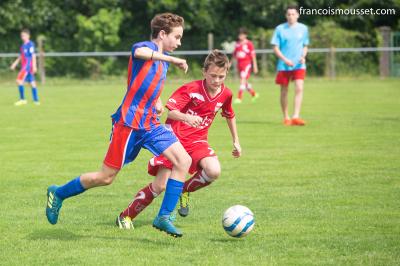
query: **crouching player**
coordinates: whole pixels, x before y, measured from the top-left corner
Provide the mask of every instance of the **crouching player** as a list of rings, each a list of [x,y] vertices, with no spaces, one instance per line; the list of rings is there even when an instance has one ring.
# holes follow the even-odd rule
[[[226,77],[229,65],[229,61],[226,55],[217,50],[213,50],[205,59],[203,71],[204,79],[191,82],[182,86],[173,93],[166,106],[169,110],[166,125],[170,126],[192,159],[192,163],[189,172],[194,175],[184,183],[183,193],[193,192],[208,185],[217,179],[221,172],[220,163],[214,151],[208,144],[208,131],[218,111],[222,110],[222,116],[226,118],[233,142],[233,150],[232,155],[236,158],[241,156],[241,149],[237,132],[235,115],[232,106],[232,93],[223,83]],[[132,220],[160,194],[165,190],[166,182],[171,175],[172,163],[163,155],[152,158],[149,163],[149,174],[155,176],[154,181],[140,190],[129,205],[117,218],[117,225],[122,229],[133,229]],[[187,207],[179,210],[182,217],[189,213]]]
[[[169,218],[170,214],[174,210],[182,191],[186,175],[191,164],[191,160],[184,148],[178,141],[173,132],[159,123],[157,113],[162,107],[159,99],[170,63],[174,64],[186,72],[188,67],[185,60],[166,55],[180,46],[183,33],[183,18],[172,13],[163,13],[155,16],[151,22],[152,40],[137,43],[132,46],[131,56],[129,60],[127,90],[121,105],[113,116],[113,127],[110,144],[101,169],[97,171],[83,174],[62,186],[49,186],[47,192],[47,199],[46,214],[48,221],[52,224],[56,224],[58,219],[60,209],[64,200],[82,193],[91,188],[109,185],[114,181],[119,171],[124,165],[134,161],[141,149],[146,148],[157,156],[162,154],[171,161],[173,165],[166,188],[166,193],[159,212],[153,223],[154,227],[176,237],[183,235],[172,223]]]

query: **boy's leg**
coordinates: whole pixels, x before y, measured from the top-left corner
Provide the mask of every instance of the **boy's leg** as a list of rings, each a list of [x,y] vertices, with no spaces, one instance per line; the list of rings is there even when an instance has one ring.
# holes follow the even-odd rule
[[[129,205],[119,216],[122,218],[128,217],[130,221],[133,219],[149,205],[150,205],[154,198],[155,198],[165,190],[166,183],[168,179],[171,174],[171,170],[163,167],[159,167],[155,178],[153,182],[149,184],[140,190],[138,192],[133,200]],[[120,221],[118,224],[121,229],[129,229],[131,228],[123,227],[124,223]]]
[[[173,165],[171,175],[168,180],[164,196],[158,215],[153,222],[154,227],[171,235],[177,237],[181,237],[182,233],[173,225],[169,218],[175,207],[178,201],[182,191],[186,174],[188,171],[191,164],[191,159],[180,142],[175,142],[164,151],[163,154]]]
[[[39,99],[38,94],[37,85],[35,80],[32,80],[31,84],[32,90],[32,96],[34,103],[39,104]]]
[[[61,186],[57,186],[53,185],[48,188],[47,195],[48,199],[46,209],[46,214],[48,221],[52,224],[56,224],[58,220],[59,211],[62,206],[62,202],[66,199],[80,194],[89,189],[94,187],[108,185],[112,183],[116,176],[119,170],[118,169],[110,168],[104,164],[101,170],[96,172],[86,173],[73,179],[67,183]]]
[[[301,107],[303,98],[304,86],[304,81],[300,79],[298,79],[294,81],[295,85],[295,96],[294,107],[294,111],[293,118],[299,118],[300,116]]]
[[[220,164],[217,157],[213,156],[214,157],[206,157],[201,159],[198,164],[199,168],[197,172],[188,180],[185,182],[183,192],[180,198],[180,207],[178,210],[179,216],[186,217],[189,213],[189,198],[190,192],[196,191],[209,185],[213,182],[219,177],[221,170]],[[192,159],[195,160],[195,158]]]
[[[18,87],[19,95],[19,101],[15,102],[16,107],[17,106],[22,105],[27,103],[26,98],[25,100],[24,87],[24,81],[27,75],[27,72],[23,70],[21,70],[18,75],[16,81]]]
[[[285,121],[290,120],[290,119],[288,111],[288,85],[281,85],[281,89],[280,100],[281,107],[284,118]]]

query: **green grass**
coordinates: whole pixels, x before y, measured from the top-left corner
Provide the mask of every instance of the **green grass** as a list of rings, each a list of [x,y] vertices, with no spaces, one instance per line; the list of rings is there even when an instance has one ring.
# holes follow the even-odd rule
[[[230,154],[232,146],[226,122],[218,116],[210,132],[210,143],[219,156],[223,169],[220,179],[214,184],[193,194],[190,217],[178,219],[177,224],[186,233],[182,239],[175,239],[153,229],[151,223],[160,206],[161,196],[137,218],[135,231],[121,231],[114,226],[115,217],[129,203],[136,191],[152,180],[146,173],[150,153],[144,149],[135,162],[124,168],[112,186],[94,189],[65,202],[57,226],[48,225],[45,215],[45,191],[49,184],[62,184],[83,172],[99,169],[106,151],[111,126],[109,116],[117,107],[123,95],[125,82],[122,78],[102,81],[55,79],[40,87],[41,106],[28,105],[17,108],[12,105],[18,96],[16,86],[11,82],[0,81],[0,107],[2,126],[0,133],[0,240],[0,264],[72,265],[76,264],[129,265],[336,265],[400,265],[400,80],[369,79],[328,81],[319,79],[307,79],[304,104],[302,115],[310,123],[305,127],[285,127],[281,125],[281,116],[278,102],[279,92],[272,80],[257,80],[252,83],[262,96],[256,104],[251,104],[247,95],[243,104],[235,107],[244,157],[234,160]],[[256,224],[254,231],[245,239],[237,239],[227,236],[220,225],[223,210],[235,204],[247,205],[255,214]],[[166,85],[164,99],[183,81],[170,81]],[[238,84],[227,82],[235,91]]]

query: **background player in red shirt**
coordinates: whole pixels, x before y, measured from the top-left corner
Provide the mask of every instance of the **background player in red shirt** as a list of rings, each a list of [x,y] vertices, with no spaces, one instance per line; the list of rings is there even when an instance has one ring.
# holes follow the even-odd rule
[[[21,60],[21,69],[17,77],[16,81],[18,86],[20,99],[14,104],[17,106],[27,104],[27,100],[25,99],[24,88],[24,83],[27,82],[31,84],[32,90],[32,94],[33,100],[36,105],[40,104],[38,96],[37,87],[34,76],[37,71],[37,63],[35,51],[35,47],[34,43],[30,39],[30,31],[27,29],[23,29],[20,34],[21,39],[23,43],[20,48],[20,54],[10,67],[13,71]]]
[[[237,68],[239,73],[240,79],[240,85],[237,99],[235,99],[234,103],[242,103],[243,91],[246,90],[251,94],[253,102],[259,95],[254,90],[251,85],[248,81],[252,70],[255,74],[259,72],[258,71],[256,56],[253,43],[247,39],[248,31],[243,27],[239,29],[238,40],[236,44],[232,59],[237,61]]]
[[[235,115],[232,106],[232,93],[223,83],[226,77],[229,66],[229,59],[225,54],[217,50],[213,50],[207,57],[204,63],[203,74],[205,79],[191,82],[184,85],[175,91],[169,99],[166,106],[169,110],[168,117],[165,124],[170,126],[192,159],[192,164],[189,171],[193,176],[184,183],[183,193],[193,192],[208,185],[212,182],[217,179],[221,172],[220,163],[214,151],[208,144],[208,130],[219,110],[222,110],[221,115],[225,117],[232,136],[233,146],[232,155],[236,158],[241,156],[241,149],[237,132]],[[124,211],[119,215],[117,225],[122,229],[132,229],[130,225],[132,219],[136,217],[139,213],[151,203],[154,198],[164,191],[166,182],[171,173],[172,165],[168,159],[161,155],[152,158],[149,163],[149,174],[155,176],[154,181],[139,191],[136,195],[134,199]],[[182,216],[188,215],[188,208],[179,211]]]

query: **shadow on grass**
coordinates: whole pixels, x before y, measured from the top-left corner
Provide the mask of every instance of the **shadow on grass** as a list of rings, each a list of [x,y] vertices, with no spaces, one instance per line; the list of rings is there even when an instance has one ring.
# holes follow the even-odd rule
[[[136,229],[140,228],[144,226],[151,226],[152,224],[152,220],[142,220],[138,219],[140,220],[135,220],[133,221],[134,225],[135,230]],[[102,226],[106,226],[108,228],[116,228],[116,221],[114,220],[110,221],[104,222],[99,222],[95,224]]]
[[[212,242],[221,243],[234,243],[232,242],[240,241],[240,238],[228,237],[213,237],[215,238],[210,238],[211,243]]]
[[[30,240],[58,240],[69,241],[73,241],[85,238],[85,236],[78,235],[67,230],[63,229],[40,229],[28,234],[26,238]]]

